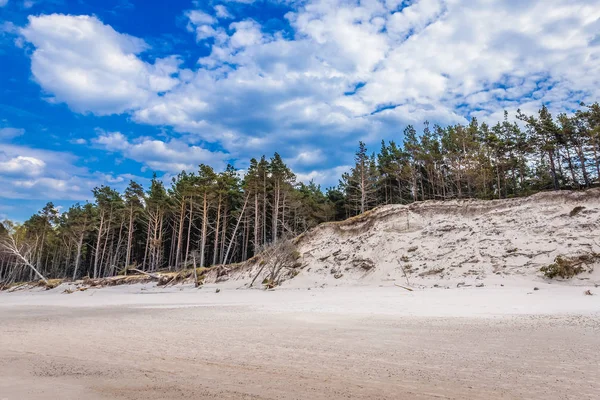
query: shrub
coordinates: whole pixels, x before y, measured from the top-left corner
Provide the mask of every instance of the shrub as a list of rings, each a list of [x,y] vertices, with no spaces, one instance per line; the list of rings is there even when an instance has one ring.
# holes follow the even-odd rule
[[[565,279],[569,279],[586,271],[585,266],[590,266],[595,262],[600,259],[600,254],[590,253],[571,257],[561,256],[557,256],[552,264],[542,267],[540,270],[546,277],[552,279],[558,277]]]

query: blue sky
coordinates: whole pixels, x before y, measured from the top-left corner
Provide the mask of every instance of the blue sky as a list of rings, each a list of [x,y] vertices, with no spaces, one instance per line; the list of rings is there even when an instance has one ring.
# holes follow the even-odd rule
[[[580,101],[597,101],[600,87],[600,6],[596,0],[210,0],[199,1],[69,0],[0,0],[0,216],[22,220],[50,200],[62,206],[91,199],[90,189],[103,183],[122,189],[131,178],[145,184],[154,172],[167,181],[181,169],[193,170],[200,162],[221,169],[229,162],[243,170],[249,158],[279,152],[303,181],[313,179],[324,186],[333,185],[351,162],[358,140],[363,140],[375,151],[381,140],[401,140],[401,132],[408,123],[421,127],[424,120],[440,124],[463,123],[473,116],[490,123],[519,108],[531,113],[545,103],[555,112],[571,112]]]

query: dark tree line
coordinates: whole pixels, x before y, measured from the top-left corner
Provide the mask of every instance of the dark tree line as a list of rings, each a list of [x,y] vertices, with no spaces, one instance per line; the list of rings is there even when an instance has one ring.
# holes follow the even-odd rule
[[[600,173],[600,105],[596,103],[569,116],[562,114],[554,118],[545,106],[533,117],[517,112],[518,123],[507,118],[492,127],[473,119],[468,125],[430,126],[427,122],[419,133],[412,125],[404,129],[402,142],[382,142],[378,153],[369,153],[364,143],[359,143],[354,167],[342,176],[339,185],[324,192],[313,181],[307,184],[296,182],[296,177],[277,153],[271,158],[252,159],[243,178],[231,165],[219,173],[206,165],[200,165],[197,172],[181,172],[167,187],[155,177],[147,190],[132,180],[123,194],[105,185],[93,190],[94,203],[74,204],[67,212],[59,213],[51,202],[21,225],[6,221],[0,224],[0,283],[56,277],[103,277],[116,275],[130,265],[148,271],[216,265],[243,261],[254,255],[264,246],[284,236],[296,235],[326,221],[345,219],[383,204],[405,203],[433,199],[439,200],[461,198],[497,199],[528,195],[543,190],[578,189],[598,185]]]

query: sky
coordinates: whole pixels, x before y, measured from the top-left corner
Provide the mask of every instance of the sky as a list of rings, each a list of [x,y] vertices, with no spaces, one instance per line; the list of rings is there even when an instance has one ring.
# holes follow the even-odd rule
[[[169,0],[0,0],[0,218],[23,220],[50,201],[64,208],[75,202],[92,201],[91,188],[106,184],[122,191],[131,178],[147,185],[154,172],[167,182],[182,169],[194,171],[201,162],[222,170],[228,162],[243,171],[250,158],[279,153],[302,181],[314,180],[325,188],[336,184],[340,174],[348,169],[359,140],[365,141],[370,150],[378,150],[381,140],[402,140],[402,131],[410,123],[421,129],[425,121],[442,125],[465,123],[472,117],[488,123],[501,120],[505,109],[513,114],[518,108],[531,115],[544,103],[554,112],[572,112],[580,103],[600,100],[600,3],[594,0]]]

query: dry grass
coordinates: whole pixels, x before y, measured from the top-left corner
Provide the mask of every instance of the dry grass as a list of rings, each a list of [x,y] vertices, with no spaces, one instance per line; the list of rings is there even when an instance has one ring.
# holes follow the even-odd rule
[[[578,206],[574,208],[573,209],[569,214],[570,217],[574,217],[575,216],[585,209],[586,208],[582,206]]]
[[[65,280],[63,279],[49,279],[45,282],[41,280],[38,282],[38,286],[46,288],[46,290],[50,290],[55,288],[61,285]]]
[[[145,283],[149,282],[153,279],[149,276],[145,275],[121,275],[117,276],[104,278],[85,278],[80,281],[76,281],[75,283],[80,283],[86,286],[91,287],[98,287],[115,286],[128,284]]]
[[[426,271],[423,272],[418,275],[421,277],[436,275],[440,274],[446,269],[444,268],[436,268],[438,269],[433,269]]]
[[[211,268],[199,267],[198,269],[197,267],[194,275],[194,269],[186,269],[181,271],[175,272],[161,273],[157,286],[165,286],[172,285],[189,281],[193,282],[197,287],[203,284],[206,273],[211,270]],[[194,283],[194,277],[196,277],[196,281]]]
[[[303,233],[293,239],[293,243],[297,245],[304,241],[309,239],[322,230],[331,229],[337,234],[341,235],[348,234],[357,234],[366,232],[381,221],[391,217],[395,217],[409,211],[408,207],[399,205],[383,205],[367,211],[361,214],[354,216],[342,221],[335,221],[323,223],[310,230]]]

